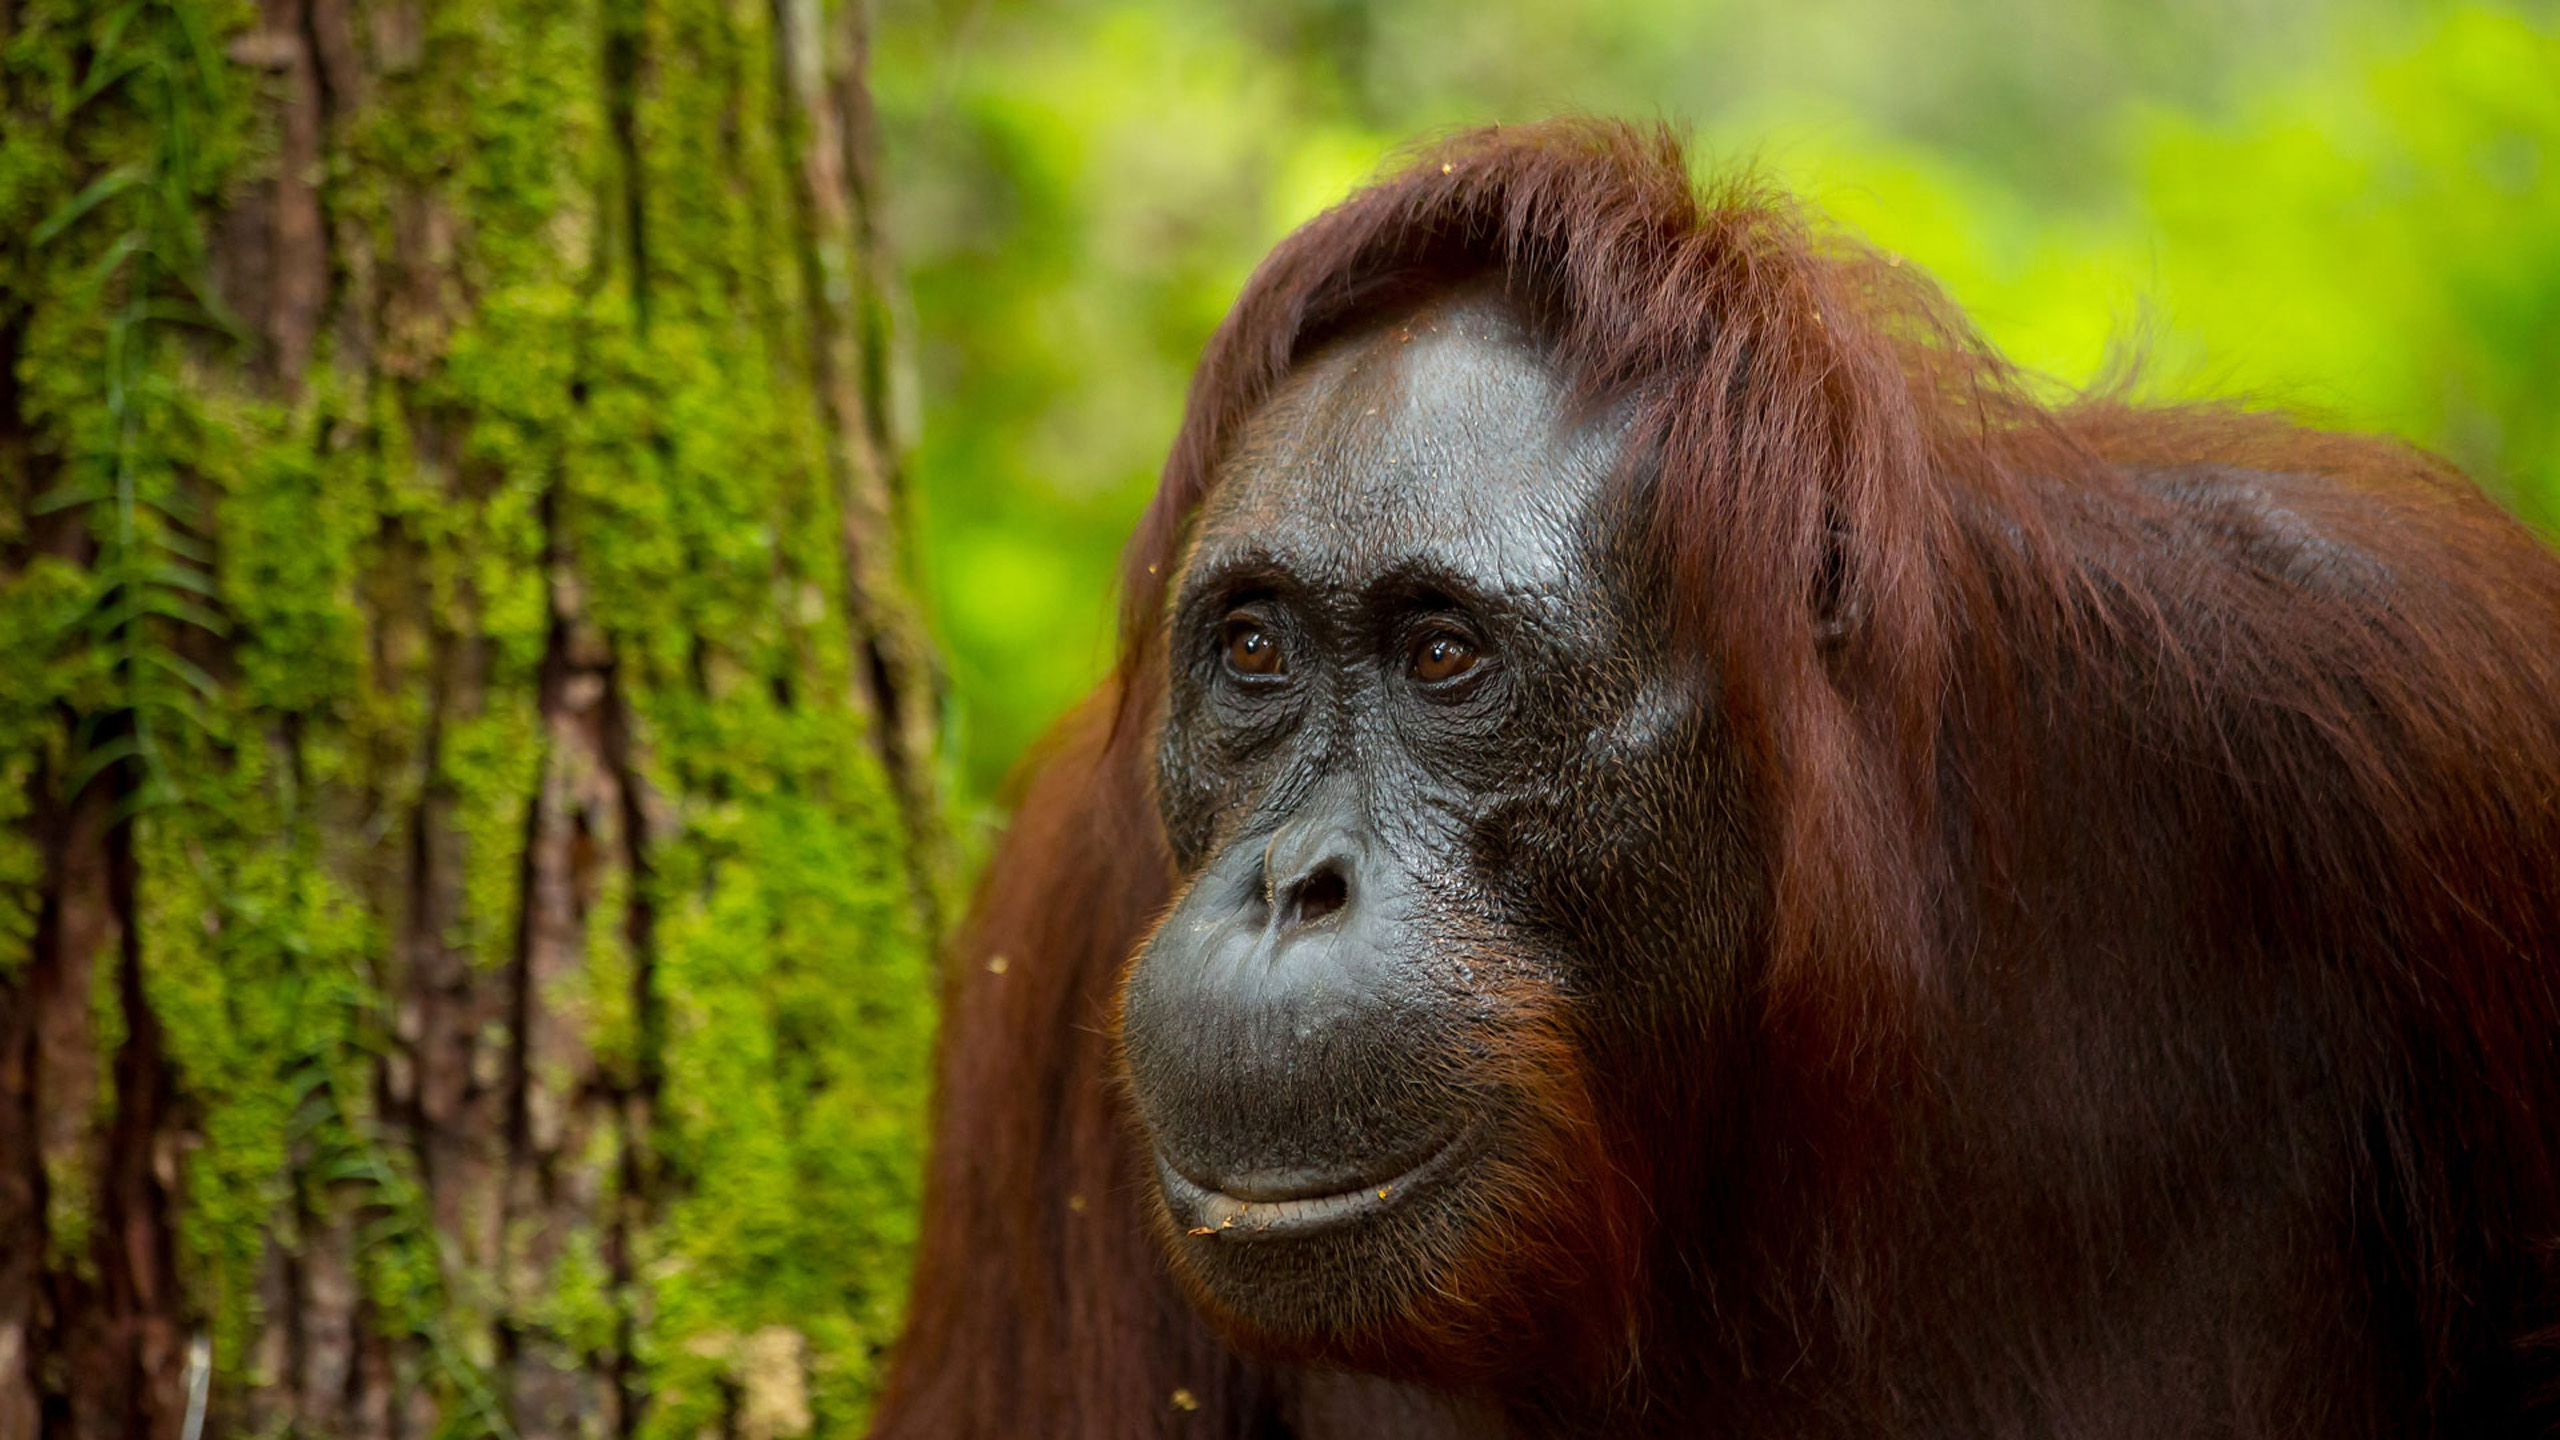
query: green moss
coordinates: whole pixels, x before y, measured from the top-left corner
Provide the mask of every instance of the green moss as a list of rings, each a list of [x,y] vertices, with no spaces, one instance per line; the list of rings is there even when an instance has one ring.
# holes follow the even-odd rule
[[[220,790],[154,822],[142,857],[150,880],[145,932],[150,997],[198,1118],[199,1143],[189,1157],[181,1236],[195,1293],[210,1319],[217,1352],[246,1357],[257,1320],[257,1280],[270,1242],[291,1236],[300,1200],[325,1201],[326,1179],[303,1167],[356,1147],[361,1118],[332,1102],[360,1073],[361,1035],[377,1000],[363,976],[380,943],[380,927],[321,861],[310,830],[276,804],[281,791],[263,747],[242,750],[233,768],[211,773]],[[317,1188],[308,1198],[299,1190],[305,1176]]]
[[[79,569],[47,556],[0,584],[0,654],[11,658],[0,670],[0,983],[8,980],[23,963],[34,934],[44,868],[43,853],[22,826],[30,811],[29,783],[39,768],[60,770],[67,742],[56,709],[77,685],[88,658],[64,645],[90,595],[90,581]]]
[[[43,866],[22,827],[29,779],[77,766],[81,717],[137,717],[157,787],[137,824],[146,995],[163,1027],[186,1128],[180,1262],[228,1392],[279,1378],[250,1375],[270,1254],[318,1224],[357,1223],[359,1280],[404,1369],[461,1434],[496,1425],[486,1377],[498,1319],[574,1361],[607,1355],[635,1316],[648,1434],[693,1435],[756,1366],[795,1356],[822,1432],[857,1428],[904,1288],[931,992],[896,803],[858,719],[825,407],[814,387],[794,228],[795,133],[776,97],[768,12],[706,0],[608,6],[490,1],[431,7],[419,64],[374,78],[370,103],[335,117],[322,177],[333,249],[397,256],[432,215],[452,250],[423,291],[385,297],[362,355],[333,327],[289,395],[245,377],[254,352],[152,314],[204,278],[202,218],[261,174],[275,150],[258,72],[219,59],[248,8],[189,0],[140,8],[116,41],[145,59],[137,78],[73,104],[103,31],[72,8],[31,0],[0,58],[10,109],[1,154],[0,297],[22,311],[21,407],[49,465],[109,552],[88,568],[41,560],[1,582],[0,825],[0,978],[22,963]],[[520,924],[527,814],[555,754],[537,687],[558,613],[577,613],[607,647],[650,817],[639,872],[602,833],[577,964],[535,999],[592,1052],[601,1084],[658,1087],[653,1123],[633,1138],[603,1109],[562,1165],[597,1184],[591,1208],[562,1234],[510,1227],[511,1294],[435,1234],[404,1133],[372,1107],[399,1049],[394,1018],[409,819],[431,801],[460,837],[460,945],[477,959],[475,984],[506,984]],[[646,56],[631,94],[636,171],[610,139],[606,46],[615,29]],[[93,208],[43,248],[23,241],[94,177],[122,166],[149,182]],[[53,1250],[66,1265],[87,1250],[84,1170],[56,1176]],[[105,1058],[126,1020],[106,966],[92,1006]],[[97,618],[159,583],[198,610]],[[610,1228],[636,1216],[630,1284],[606,1260]],[[621,1194],[626,1138],[648,1147],[647,1195]],[[589,1079],[544,1067],[535,1083],[573,1097]],[[150,264],[100,262],[139,234]],[[202,676],[136,664],[165,650]],[[656,917],[634,948],[632,906]]]
[[[686,1435],[715,1415],[716,1390],[696,1382],[726,1359],[707,1339],[782,1324],[802,1326],[829,1385],[820,1387],[821,1410],[847,1422],[869,1379],[888,1299],[899,1293],[913,1192],[905,1158],[913,1153],[926,1056],[917,1001],[926,984],[885,830],[886,795],[872,794],[872,818],[763,788],[785,777],[769,771],[737,775],[745,801],[708,816],[667,867],[668,888],[690,898],[667,917],[663,976],[671,1017],[667,1054],[668,1156],[700,1181],[660,1230],[658,1362],[694,1405],[669,1403],[652,1418],[650,1434]],[[791,719],[774,713],[744,718],[755,729],[789,730]],[[844,1317],[837,1329],[809,1325],[818,1316]],[[772,741],[748,753],[788,751]]]

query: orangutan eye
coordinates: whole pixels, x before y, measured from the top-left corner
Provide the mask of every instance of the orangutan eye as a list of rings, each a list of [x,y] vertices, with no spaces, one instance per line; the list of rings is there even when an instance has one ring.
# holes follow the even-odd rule
[[[1278,638],[1258,616],[1242,611],[1230,615],[1224,625],[1225,655],[1229,668],[1241,676],[1276,676],[1286,673],[1286,665]]]
[[[1427,637],[1415,646],[1410,668],[1417,679],[1427,684],[1436,684],[1454,679],[1472,669],[1477,662],[1477,652],[1473,644],[1463,636],[1443,631]]]

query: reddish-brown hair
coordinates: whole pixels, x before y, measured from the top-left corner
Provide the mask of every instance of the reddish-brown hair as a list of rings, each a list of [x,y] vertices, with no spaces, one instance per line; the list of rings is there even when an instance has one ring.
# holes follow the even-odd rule
[[[1847,1366],[1892,1327],[1863,1310],[1889,1284],[1891,1237],[1925,1229],[1893,1195],[2000,1124],[1965,1112],[1968,1055],[2100,1042],[2088,1066],[2160,1064],[2166,1115],[2218,1065],[2232,1094],[2288,1096],[2272,1125],[2306,1154],[2346,1154],[2438,1386],[2477,1385],[2483,1324],[2508,1348],[2551,1319],[2545,1265],[2560,1209],[2560,986],[2560,563],[2453,471],[2399,444],[2318,433],[2226,408],[2041,403],[1909,267],[1813,232],[1783,200],[1741,188],[1701,196],[1669,135],[1590,121],[1463,134],[1295,232],[1268,257],[1206,349],[1159,489],[1127,551],[1120,669],[1045,752],[949,977],[937,1128],[912,1313],[879,1434],[1148,1434],[1179,1414],[1200,1430],[1240,1434],[1286,1381],[1222,1347],[1176,1296],[1140,1222],[1146,1180],[1108,1084],[1113,980],[1171,889],[1146,763],[1163,666],[1157,623],[1186,529],[1242,424],[1311,346],[1408,297],[1489,277],[1522,309],[1585,401],[1631,406],[1629,493],[1643,506],[1677,653],[1717,673],[1722,722],[1752,774],[1768,867],[1767,953],[1755,963],[1775,1087],[1801,1091],[1825,1185],[1840,1223],[1766,1303],[1826,1332]],[[2102,970],[2120,1016],[2088,1029],[1981,993],[2075,993],[2039,940],[2117,919],[2228,959],[2211,975],[2174,956]],[[2095,1152],[2056,1192],[2121,1208],[2119,1160]],[[2193,1025],[2243,1037],[2228,1054],[2177,1056],[2181,1009],[2201,985]],[[2294,1044],[2319,1046],[2323,1091],[2293,1093]],[[2067,1138],[2106,1130],[2097,1095],[2057,1127]],[[2304,1034],[2252,1038],[2255,995],[2286,996],[2265,1026]]]

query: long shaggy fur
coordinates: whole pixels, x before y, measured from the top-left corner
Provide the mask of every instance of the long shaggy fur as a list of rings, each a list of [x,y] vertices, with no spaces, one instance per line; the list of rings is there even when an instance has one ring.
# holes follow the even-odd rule
[[[912,1314],[876,1432],[882,1436],[1257,1434],[1297,1381],[1224,1346],[1177,1296],[1145,1231],[1146,1171],[1108,1081],[1112,985],[1172,883],[1147,779],[1165,577],[1238,429],[1300,355],[1387,304],[1488,275],[1528,313],[1587,402],[1633,407],[1629,503],[1641,506],[1678,655],[1715,675],[1721,722],[1752,776],[1769,904],[1753,975],[1749,1087],[1724,1118],[1756,1148],[1710,1208],[1669,1193],[1591,1219],[1602,1227],[1769,1226],[1769,1234],[1652,1256],[1713,1254],[1722,1272],[1681,1281],[1692,1309],[1625,1317],[1669,1370],[1632,1369],[1624,1413],[1767,1395],[1815,1377],[1826,1395],[1786,1424],[2031,1431],[2168,1339],[2312,1393],[2339,1351],[2124,1309],[2121,1277],[2195,1270],[2195,1295],[2225,1283],[2216,1244],[2302,1252],[2274,1293],[2235,1291],[2230,1304],[2381,1337],[2412,1361],[2379,1390],[2448,1433],[2524,1433],[2553,1385],[2560,1156],[2560,563],[2456,473],[2399,444],[2315,432],[2229,409],[2040,404],[1909,269],[1816,237],[1781,200],[1741,189],[1701,196],[1667,134],[1576,121],[1462,135],[1291,235],[1259,269],[1205,353],[1161,485],[1127,552],[1121,665],[1040,764],[949,977],[936,1135]],[[2235,1431],[2363,1432],[2363,1412],[2256,1414],[2197,1402]],[[2200,1213],[2226,1193],[2274,1196],[2263,1213]],[[2289,1217],[2324,1212],[2335,1236],[2302,1238]]]

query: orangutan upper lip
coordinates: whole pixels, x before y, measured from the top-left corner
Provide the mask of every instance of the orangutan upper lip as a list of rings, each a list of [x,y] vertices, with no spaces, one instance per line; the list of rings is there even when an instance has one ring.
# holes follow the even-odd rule
[[[1159,1181],[1172,1216],[1189,1236],[1243,1241],[1302,1237],[1341,1226],[1362,1217],[1393,1208],[1438,1179],[1463,1158],[1478,1127],[1463,1128],[1425,1152],[1421,1160],[1384,1179],[1361,1180],[1344,1189],[1338,1176],[1318,1178],[1306,1172],[1256,1172],[1208,1184],[1187,1176],[1158,1151]]]

